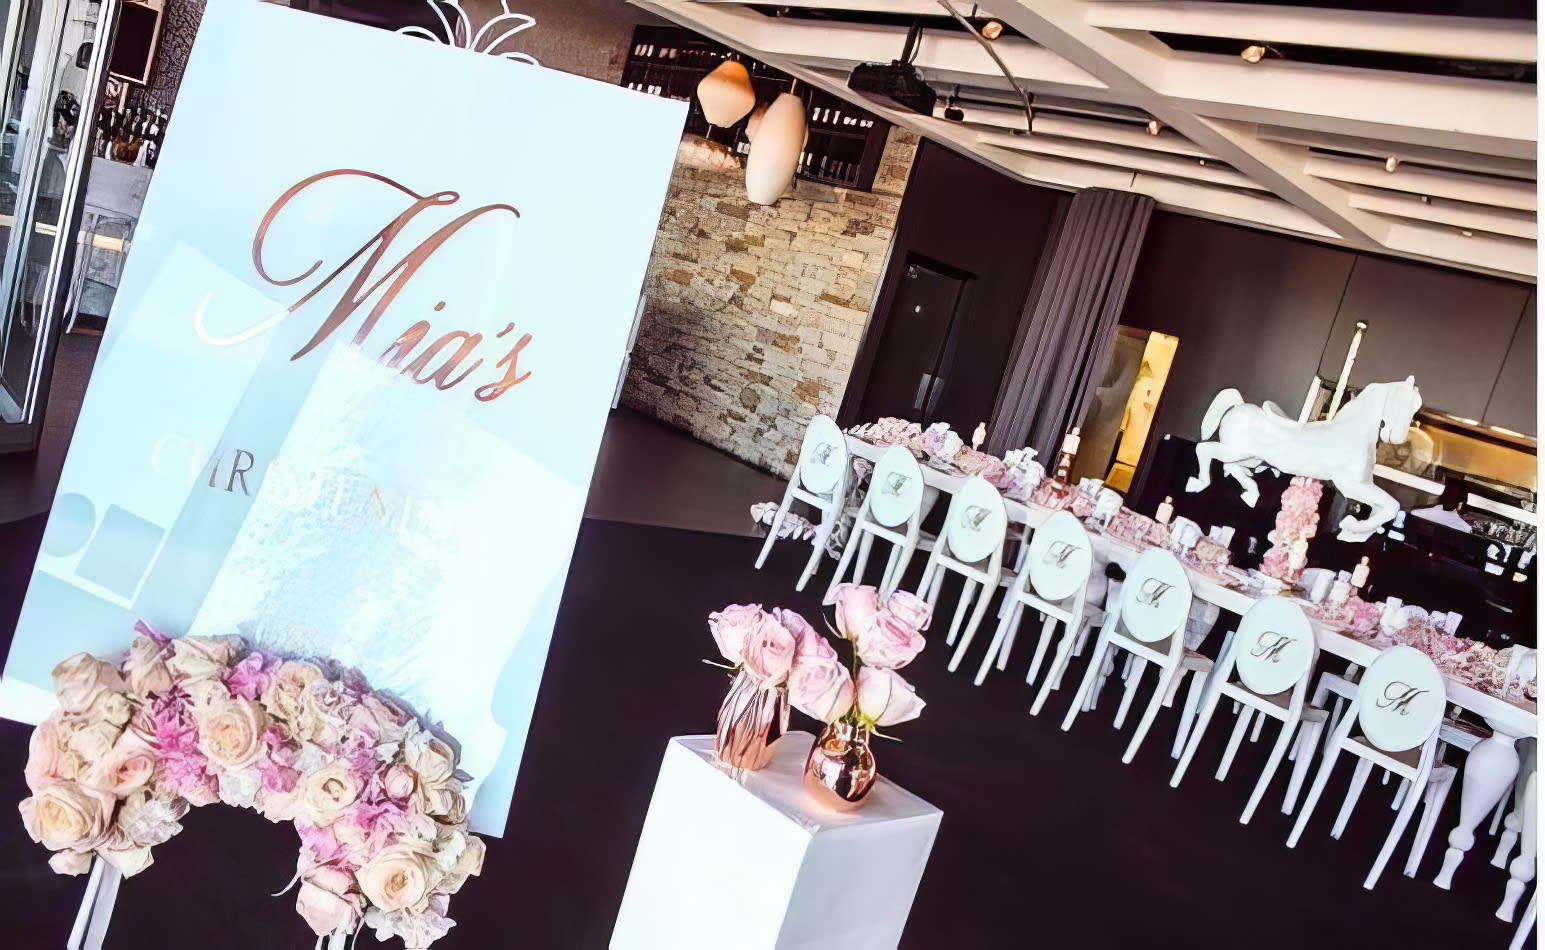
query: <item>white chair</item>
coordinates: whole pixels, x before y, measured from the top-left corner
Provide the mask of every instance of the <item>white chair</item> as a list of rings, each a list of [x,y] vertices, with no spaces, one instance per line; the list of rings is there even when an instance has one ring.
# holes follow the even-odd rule
[[[980,476],[972,476],[953,496],[945,516],[945,521],[931,552],[917,593],[936,607],[945,573],[952,572],[962,575],[965,581],[946,641],[948,646],[955,643],[974,593],[978,594],[976,607],[965,627],[965,640],[969,641],[986,612],[1001,577],[1004,544],[1008,523],[1005,506],[998,490]],[[955,670],[958,660],[958,651],[949,668]]]
[[[760,570],[779,536],[779,529],[795,500],[803,501],[815,508],[821,515],[809,560],[796,586],[796,590],[803,590],[810,577],[816,572],[828,538],[842,514],[849,470],[849,455],[844,434],[832,419],[824,415],[816,415],[806,429],[797,465],[775,515],[755,565]]]
[[[1324,710],[1307,706],[1307,695],[1318,651],[1313,629],[1301,609],[1284,599],[1261,599],[1245,613],[1208,680],[1184,750],[1169,783],[1178,787],[1222,698],[1232,700],[1237,720],[1214,778],[1224,780],[1253,717],[1259,712],[1261,722],[1270,717],[1282,723],[1280,732],[1239,821],[1248,824],[1281,763],[1296,732],[1317,735],[1327,717]],[[1229,681],[1237,670],[1238,682]]]
[[[871,549],[876,537],[891,544],[891,552],[880,586],[880,597],[885,599],[897,588],[919,543],[925,487],[924,477],[918,462],[907,448],[893,445],[883,453],[875,465],[868,490],[859,511],[826,596],[828,603],[834,597],[837,586],[842,583],[855,559],[853,582],[862,583]]]
[[[1408,646],[1394,646],[1383,651],[1364,671],[1350,709],[1333,730],[1323,760],[1287,842],[1289,847],[1296,846],[1342,752],[1350,753],[1358,759],[1349,789],[1331,833],[1339,839],[1372,768],[1377,765],[1412,783],[1412,791],[1405,795],[1390,831],[1363,885],[1367,889],[1373,888],[1421,800],[1426,802],[1407,870],[1414,874],[1414,865],[1424,850],[1453,781],[1454,767],[1435,764],[1445,706],[1443,677],[1429,658]],[[1301,751],[1301,759],[1307,759],[1307,749]]]
[[[1511,921],[1523,894],[1535,877],[1537,800],[1536,795],[1536,775],[1532,770],[1524,782],[1521,808],[1524,812],[1520,818],[1520,852],[1509,867],[1510,877],[1503,900],[1495,915],[1500,920]],[[1520,947],[1534,923],[1537,910],[1537,890],[1527,905],[1512,942],[1511,947]]]
[[[1108,655],[1119,649],[1129,652],[1133,660],[1114,725],[1120,729],[1134,699],[1136,690],[1148,663],[1158,666],[1159,683],[1121,760],[1129,764],[1157,716],[1160,706],[1171,704],[1182,679],[1190,673],[1193,677],[1176,740],[1177,754],[1199,698],[1204,675],[1213,668],[1211,659],[1184,647],[1184,632],[1193,593],[1185,570],[1172,553],[1159,549],[1148,549],[1138,559],[1123,584],[1121,593],[1093,649],[1085,676],[1061,727],[1066,731],[1098,687]]]
[[[1064,633],[1057,652],[1058,657],[1065,657],[1086,622],[1085,606],[1093,562],[1093,549],[1088,535],[1076,517],[1063,510],[1052,515],[1032,536],[1019,570],[1007,590],[997,629],[977,672],[975,683],[980,685],[994,663],[1006,670],[1008,657],[1026,606],[1044,614],[1041,631],[1026,679],[1027,684],[1034,683],[1052,641],[1056,625],[1063,624]],[[970,642],[962,639],[953,663],[958,663]]]

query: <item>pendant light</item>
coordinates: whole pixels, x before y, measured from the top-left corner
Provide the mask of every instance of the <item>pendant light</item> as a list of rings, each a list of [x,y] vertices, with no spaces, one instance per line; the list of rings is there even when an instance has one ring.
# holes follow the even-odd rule
[[[804,103],[799,97],[789,93],[782,93],[769,106],[759,126],[746,163],[746,179],[747,195],[752,202],[763,205],[772,205],[785,193],[793,182],[801,153],[806,142],[807,132]]]
[[[747,68],[737,60],[726,60],[705,76],[697,86],[698,99],[705,118],[712,126],[729,127],[747,115],[756,104],[756,97]]]
[[[754,140],[763,118],[766,114],[768,107],[767,103],[758,103],[747,120],[744,132],[748,141]]]

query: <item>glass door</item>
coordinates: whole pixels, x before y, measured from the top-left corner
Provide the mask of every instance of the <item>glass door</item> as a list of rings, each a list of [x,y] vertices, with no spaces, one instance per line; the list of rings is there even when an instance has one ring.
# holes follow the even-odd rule
[[[100,91],[119,0],[9,0],[5,13],[5,35],[0,57],[4,85],[0,137],[0,452],[33,449],[41,426],[53,353],[63,319],[75,252],[80,200],[90,151],[95,103]]]

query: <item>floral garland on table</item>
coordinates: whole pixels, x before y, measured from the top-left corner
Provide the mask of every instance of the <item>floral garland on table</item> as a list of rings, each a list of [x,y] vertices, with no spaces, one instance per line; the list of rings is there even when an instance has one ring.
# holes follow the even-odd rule
[[[82,653],[63,661],[52,673],[60,708],[39,724],[31,739],[25,777],[32,795],[19,806],[29,836],[55,853],[49,863],[58,874],[87,872],[94,854],[130,878],[152,864],[152,848],[177,835],[188,808],[220,802],[255,809],[271,822],[293,821],[302,842],[296,873],[298,911],[318,936],[350,934],[363,922],[382,940],[399,936],[408,948],[425,948],[454,925],[446,915],[449,897],[481,869],[485,845],[467,831],[463,782],[452,746],[425,727],[400,700],[370,689],[358,672],[322,663],[276,656],[232,636],[171,639],[139,624],[125,662],[116,665]]]

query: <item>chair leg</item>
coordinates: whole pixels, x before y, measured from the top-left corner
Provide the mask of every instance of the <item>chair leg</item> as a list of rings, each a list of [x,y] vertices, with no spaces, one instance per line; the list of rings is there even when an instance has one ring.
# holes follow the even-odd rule
[[[1362,792],[1373,765],[1371,761],[1359,758],[1345,798],[1331,832],[1333,838],[1340,839],[1353,810]]]
[[[1537,899],[1538,895],[1536,891],[1526,908],[1521,918],[1520,923],[1509,945],[1509,950],[1523,950],[1527,942],[1528,937],[1536,922],[1537,910]]]
[[[1502,825],[1503,819],[1508,809],[1510,802],[1509,796],[1505,795],[1498,802],[1494,810],[1488,832],[1491,836],[1495,837]]]
[[[802,591],[808,582],[816,573],[819,567],[821,559],[825,556],[825,544],[835,526],[837,518],[836,514],[831,514],[824,518],[812,542],[812,553],[796,586],[796,591]]]
[[[1138,657],[1134,654],[1128,654],[1127,671],[1125,675],[1125,686],[1122,700],[1118,707],[1114,721],[1114,727],[1119,729],[1123,726],[1126,717],[1132,705],[1144,671],[1147,665],[1147,661]],[[1163,679],[1161,674],[1161,685]]]
[[[867,566],[874,542],[874,535],[865,532],[858,554],[856,568],[854,572],[854,583],[863,585]]]
[[[1085,698],[1085,711],[1093,711],[1097,706],[1098,696],[1104,689],[1106,683],[1115,670],[1116,664],[1116,650],[1113,648],[1106,651],[1106,655],[1098,670],[1098,677],[1095,687]]]
[[[1254,743],[1258,742],[1262,733],[1263,727],[1267,717],[1263,714],[1255,717],[1250,736],[1250,742]]]
[[[1372,890],[1376,883],[1411,819],[1416,808],[1423,797],[1420,793],[1413,793],[1408,796],[1397,814],[1391,829],[1363,885],[1365,889]]]
[[[1249,800],[1239,819],[1241,824],[1248,824],[1271,782],[1293,740],[1297,723],[1289,721],[1283,721],[1278,737],[1269,754],[1268,758]],[[1263,713],[1260,719],[1266,718]]]
[[[903,545],[891,544],[889,553],[879,589],[882,600],[888,598],[890,594],[895,588],[895,584],[900,582],[895,577],[896,571],[903,549]]]
[[[1039,714],[1051,692],[1059,687],[1060,681],[1069,663],[1075,638],[1072,630],[1065,630],[1064,635],[1058,643],[1056,651],[1053,657],[1051,669],[1038,691],[1030,710],[1032,716]]]
[[[1443,808],[1453,783],[1451,776],[1441,781],[1429,784],[1427,792],[1422,818],[1418,826],[1417,834],[1403,872],[1405,877],[1414,877],[1418,869]]]
[[[774,544],[778,539],[778,530],[790,510],[793,500],[792,492],[787,490],[768,529],[768,533],[755,564],[756,569],[761,570]]]
[[[861,539],[868,532],[861,532],[856,527],[840,557],[836,570],[823,598],[823,604],[829,604],[834,602],[836,588],[841,585],[848,572],[860,543]]]
[[[968,648],[976,632],[988,610],[994,590],[991,585],[984,585],[957,649],[949,668],[951,672],[955,670]]]
[[[1205,696],[1189,729],[1184,748],[1170,780],[1170,787],[1178,787],[1193,758],[1218,705],[1218,694],[1214,692]],[[1205,681],[1198,677],[1193,682],[1188,694],[1187,707],[1193,706],[1192,698],[1197,692],[1197,684]]]
[[[951,646],[955,644],[971,601],[973,592],[978,583],[970,578],[966,578],[957,605],[946,640],[946,645]],[[957,664],[953,660],[950,667],[952,671]]]
[[[1079,688],[1061,726],[1063,731],[1069,730],[1075,718],[1082,710],[1084,705],[1095,688],[1096,681],[1100,678],[1100,669],[1104,662],[1104,656],[1109,648],[1107,637],[1102,633],[1091,653],[1090,662]]]
[[[1054,616],[1047,614],[1042,624],[1041,630],[1026,679],[1027,684],[1033,683],[1039,673],[1051,643],[1055,636],[1057,620]]]
[[[1295,807],[1312,759],[1313,750],[1317,747],[1323,723],[1319,722],[1303,721],[1299,727],[1299,738],[1296,744],[1297,755],[1294,761],[1294,767],[1281,810],[1282,814],[1291,814]]]
[[[1188,735],[1195,729],[1197,708],[1205,688],[1207,677],[1200,671],[1194,670],[1190,672],[1191,679],[1171,753],[1171,758],[1178,758],[1187,744]]]
[[[931,585],[927,599],[931,607],[936,608],[940,595],[946,571],[942,567],[938,567],[934,572]]]
[[[1174,667],[1163,670],[1157,688],[1150,700],[1122,759],[1124,764],[1130,763],[1134,757],[1138,748],[1155,721],[1173,679],[1180,674],[1179,668]],[[1135,669],[1133,678],[1140,671]]]
[[[1291,848],[1295,847],[1326,786],[1340,752],[1339,746],[1333,746],[1326,754],[1311,786],[1302,808],[1287,841],[1287,846]],[[1307,759],[1307,756],[1301,756],[1301,760]]]
[[[997,626],[992,640],[982,660],[974,680],[974,685],[981,685],[996,656],[1001,651],[1007,652],[1004,647],[1010,629],[1020,618],[1019,604],[1010,592],[1011,609],[1005,613],[1001,613],[1001,618]]]
[[[1215,779],[1221,781],[1225,779],[1241,745],[1245,732],[1257,712],[1253,709],[1245,706],[1237,716],[1235,725],[1227,745],[1225,753],[1215,773]]]
[[[1492,867],[1507,868],[1510,854],[1518,840],[1521,823],[1516,809],[1508,812],[1504,819],[1498,845],[1491,861]],[[1510,789],[1503,797],[1504,802],[1512,803],[1512,793]]]

